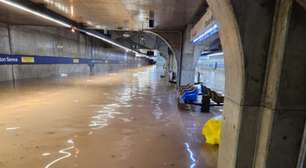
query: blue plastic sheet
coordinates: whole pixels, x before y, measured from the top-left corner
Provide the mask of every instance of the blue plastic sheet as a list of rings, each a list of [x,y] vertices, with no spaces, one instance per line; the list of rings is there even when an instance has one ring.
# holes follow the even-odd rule
[[[183,91],[183,93],[180,97],[181,101],[185,103],[191,103],[197,101],[197,99],[199,92],[199,90],[196,86],[194,89],[189,91],[190,90]]]

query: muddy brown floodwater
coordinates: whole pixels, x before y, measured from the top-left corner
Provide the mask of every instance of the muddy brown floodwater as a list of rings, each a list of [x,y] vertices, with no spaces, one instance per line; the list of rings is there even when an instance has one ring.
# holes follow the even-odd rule
[[[85,168],[181,168],[216,168],[217,146],[204,145],[204,141],[201,135],[201,128],[203,124],[213,114],[203,114],[192,108],[179,109],[176,104],[176,97],[175,88],[159,77],[155,67],[146,67],[127,70],[106,75],[87,77],[79,77],[43,80],[33,80],[18,82],[15,89],[6,83],[0,84],[0,168],[72,168],[76,167]]]

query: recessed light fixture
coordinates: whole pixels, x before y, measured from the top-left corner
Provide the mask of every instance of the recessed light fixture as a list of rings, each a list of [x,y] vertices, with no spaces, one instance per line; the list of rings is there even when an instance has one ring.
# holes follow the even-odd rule
[[[126,38],[129,38],[131,35],[128,33],[123,33],[123,35],[122,36]]]

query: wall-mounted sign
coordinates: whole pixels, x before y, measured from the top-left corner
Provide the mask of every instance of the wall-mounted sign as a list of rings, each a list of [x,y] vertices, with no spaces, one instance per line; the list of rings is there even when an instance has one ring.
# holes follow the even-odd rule
[[[80,60],[78,59],[73,59],[73,63],[76,64],[80,63]]]
[[[120,60],[102,59],[98,59],[78,58],[65,57],[45,56],[34,56],[16,55],[0,54],[0,65],[4,65],[23,64],[120,64]]]
[[[34,57],[22,56],[21,58],[21,62],[24,63],[35,63],[35,58]]]
[[[5,55],[1,56],[0,54],[0,64],[19,64],[20,61],[18,57],[12,57]]]

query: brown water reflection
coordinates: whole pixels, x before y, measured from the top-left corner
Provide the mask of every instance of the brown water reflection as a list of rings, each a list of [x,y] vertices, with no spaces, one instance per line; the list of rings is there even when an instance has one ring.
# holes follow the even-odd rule
[[[144,68],[133,69],[102,76],[65,78],[54,80],[32,80],[20,82],[15,89],[4,83],[0,85],[0,168],[18,168],[22,167],[33,168],[67,168],[71,167],[90,168],[106,167],[111,168],[162,168],[171,167],[184,168],[191,167],[212,168],[216,166],[217,147],[203,146],[204,142],[201,136],[201,127],[210,115],[196,112],[188,112],[178,109],[175,99],[176,95],[174,87],[159,78],[159,74],[153,66]],[[191,152],[194,158],[191,160]]]

